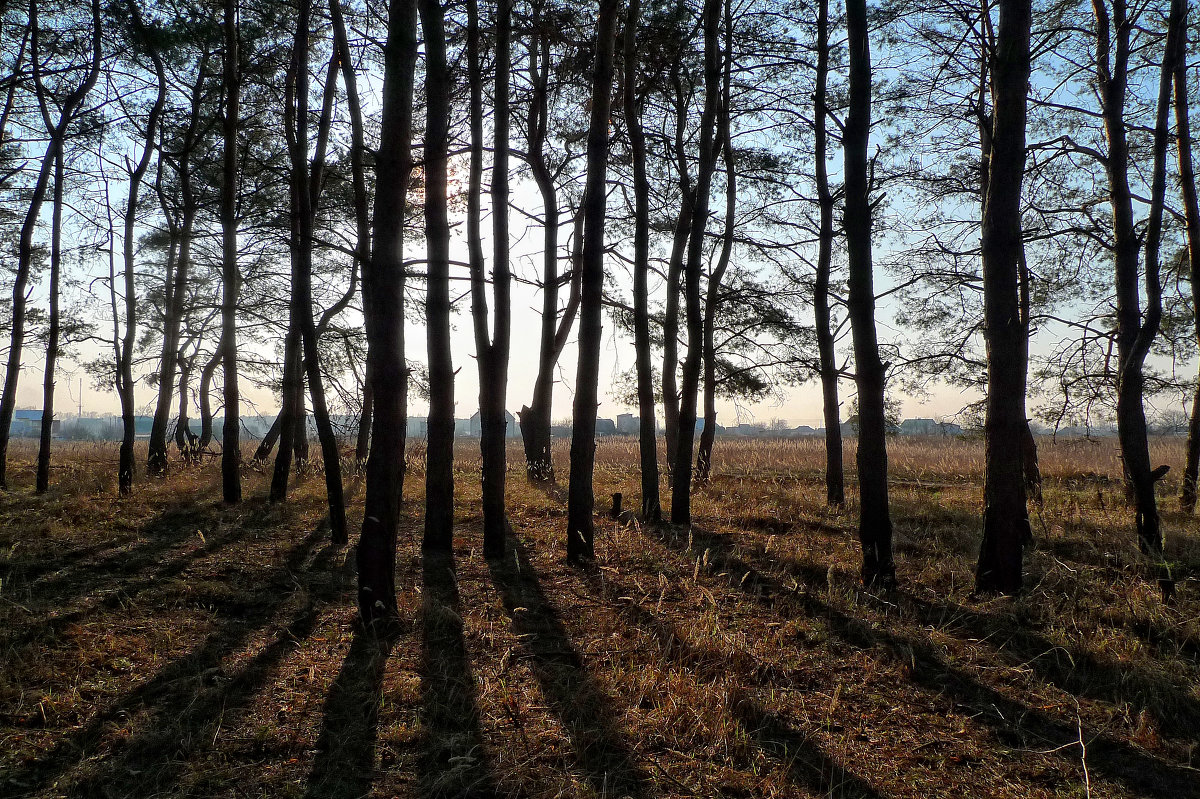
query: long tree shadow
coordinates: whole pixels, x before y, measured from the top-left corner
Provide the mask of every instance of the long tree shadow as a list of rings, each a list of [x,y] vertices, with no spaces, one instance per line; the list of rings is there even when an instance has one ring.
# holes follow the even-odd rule
[[[478,688],[466,647],[453,560],[451,556],[426,554],[422,562],[423,582],[421,689],[421,720],[424,731],[423,750],[420,760],[422,793],[432,797],[488,797],[497,795],[483,739],[481,720],[477,702]]]
[[[385,669],[392,650],[402,637],[403,631],[398,623],[381,623],[365,627],[356,621],[351,647],[345,658],[324,705],[322,728],[317,743],[317,752],[304,795],[313,799],[355,799],[369,794],[376,776],[376,744],[378,736],[378,717],[382,698]]]
[[[337,581],[327,576],[331,547],[318,554],[306,573],[306,584],[296,585],[295,576],[324,533],[319,528],[295,543],[258,585],[254,604],[220,609],[217,628],[199,646],[163,667],[152,677],[96,715],[79,730],[65,737],[42,757],[0,777],[0,783],[32,793],[66,777],[73,795],[138,797],[156,795],[175,784],[189,754],[211,746],[226,716],[246,707],[283,658],[314,630],[324,603],[335,597]],[[271,641],[235,671],[227,669],[226,660],[278,617],[298,590],[306,594],[302,605],[278,630]],[[99,751],[114,729],[137,718],[132,734],[108,754]],[[70,774],[73,766],[91,760],[84,773]]]
[[[143,533],[148,536],[144,544],[98,563],[35,583],[31,589],[36,591],[36,610],[25,624],[16,625],[0,637],[0,643],[7,648],[16,648],[53,641],[70,625],[79,623],[95,613],[120,607],[143,592],[161,587],[164,582],[182,574],[194,563],[248,537],[256,529],[263,527],[271,512],[265,502],[247,502],[248,511],[241,523],[228,525],[205,538],[196,535],[197,515],[180,509],[169,510],[147,525]],[[179,543],[193,538],[201,544],[165,559],[164,555]],[[81,606],[71,607],[85,593],[86,600]],[[55,611],[53,616],[44,616],[42,608]],[[211,517],[198,517],[210,520],[220,517],[215,514]]]
[[[1105,732],[1062,720],[1017,701],[983,683],[967,671],[947,661],[943,653],[925,638],[872,626],[823,601],[813,591],[786,587],[756,564],[735,555],[735,544],[730,536],[692,528],[693,546],[709,552],[707,570],[714,575],[723,573],[730,584],[758,602],[787,614],[803,613],[825,620],[831,632],[845,643],[864,652],[886,651],[889,657],[912,665],[906,672],[911,682],[936,695],[951,693],[974,711],[973,720],[990,728],[1002,743],[1024,748],[1035,746],[1077,764],[1079,760],[1078,741],[1081,731],[1087,743],[1087,763],[1092,772],[1120,782],[1131,789],[1153,795],[1195,796],[1197,783],[1194,770],[1168,762]],[[687,552],[687,539],[666,528],[662,540],[676,551]],[[812,567],[810,586],[820,589],[828,573]]]
[[[513,557],[489,561],[489,569],[522,650],[551,710],[561,721],[569,737],[577,764],[590,788],[603,796],[647,796],[646,777],[636,762],[634,754],[625,741],[612,710],[614,702],[590,675],[574,647],[557,613],[544,594],[537,574],[521,545],[510,539],[509,544]]]
[[[864,778],[829,756],[817,740],[792,726],[778,714],[765,708],[742,690],[731,692],[729,706],[735,720],[757,748],[785,766],[790,781],[817,795],[847,799],[882,799],[882,795]],[[729,677],[733,658],[710,648],[689,644],[671,623],[640,604],[618,601],[618,597],[636,596],[638,592],[609,573],[603,580],[590,573],[588,577],[593,594],[604,599],[628,622],[654,638],[659,645],[661,654],[677,666],[694,674],[698,682],[717,683]],[[747,672],[759,671],[754,664],[747,663]]]

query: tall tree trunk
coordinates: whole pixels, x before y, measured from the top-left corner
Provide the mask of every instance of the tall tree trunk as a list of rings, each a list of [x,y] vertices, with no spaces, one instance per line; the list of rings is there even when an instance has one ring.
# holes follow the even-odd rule
[[[49,291],[49,327],[45,361],[43,392],[43,405],[36,473],[35,492],[41,494],[49,489],[49,480],[54,411],[55,383],[55,373],[60,341],[60,309],[61,240],[64,170],[64,155],[61,145],[55,155],[54,176],[54,186],[52,194],[52,216]]]
[[[451,358],[449,276],[449,232],[447,198],[447,163],[450,104],[452,80],[447,64],[444,10],[440,0],[418,0],[425,45],[427,113],[425,137],[425,221],[428,277],[425,309],[427,337],[430,396],[429,402],[424,547],[427,552],[452,553],[453,509],[454,372]]]
[[[859,536],[863,551],[862,580],[865,585],[889,586],[895,583],[895,569],[892,552],[892,528],[888,501],[885,405],[885,367],[880,358],[875,322],[872,253],[872,207],[869,196],[868,151],[872,101],[870,41],[865,0],[848,0],[846,7],[849,60],[849,104],[843,135],[845,187],[845,209],[843,225],[847,238],[848,272],[848,313],[852,330],[859,409],[859,434],[857,464],[860,493]]]
[[[511,10],[507,0],[498,0],[496,26],[496,62],[494,80],[494,136],[491,196],[494,247],[493,266],[494,328],[490,332],[485,269],[480,234],[481,179],[483,166],[483,110],[478,11],[476,0],[468,0],[468,71],[470,83],[471,154],[467,220],[473,321],[479,374],[479,402],[481,427],[483,547],[486,558],[498,558],[504,555],[507,520],[505,511],[506,431],[505,401],[509,350],[509,289],[508,170],[510,35]]]
[[[551,453],[551,414],[555,368],[561,351],[556,345],[560,329],[558,253],[560,214],[553,175],[544,157],[549,120],[550,39],[542,25],[543,2],[535,2],[531,8],[529,78],[532,89],[528,111],[527,160],[542,200],[543,216],[542,312],[540,326],[538,371],[530,404],[522,407],[519,416],[526,461],[527,477],[534,482],[555,480]],[[564,314],[563,323],[570,329],[578,302],[569,307],[569,318]],[[573,286],[577,282],[572,274]]]
[[[586,180],[583,199],[584,232],[581,269],[582,289],[577,371],[573,415],[568,502],[566,553],[569,563],[594,559],[594,505],[593,476],[596,444],[595,437],[598,400],[599,358],[602,333],[602,301],[604,266],[606,190],[615,36],[619,6],[618,0],[600,0],[597,22],[595,60],[591,91],[591,110],[588,133]]]
[[[1189,257],[1191,291],[1193,308],[1200,308],[1200,202],[1197,197],[1196,178],[1192,155],[1192,137],[1189,114],[1189,97],[1186,68],[1186,58],[1177,58],[1174,64],[1173,77],[1176,122],[1177,154]],[[1200,473],[1200,382],[1198,382],[1189,423],[1183,484],[1180,502],[1181,511],[1188,514],[1194,513],[1197,499],[1197,478]],[[1179,51],[1187,54],[1187,6],[1184,2],[1184,15],[1179,24]],[[1195,318],[1197,342],[1200,342],[1200,313]]]
[[[635,207],[634,268],[634,331],[639,417],[639,444],[641,487],[641,516],[644,521],[655,524],[661,520],[656,425],[656,405],[653,379],[649,308],[649,181],[647,175],[647,150],[641,115],[642,111],[638,93],[638,52],[637,37],[641,8],[640,0],[630,0],[626,16],[623,46],[624,90],[623,96],[624,114],[629,136],[633,171]]]
[[[1161,475],[1151,468],[1146,420],[1143,406],[1144,362],[1158,331],[1162,308],[1158,253],[1160,244],[1166,178],[1165,173],[1172,66],[1177,45],[1180,8],[1172,8],[1161,74],[1154,136],[1152,181],[1149,216],[1145,235],[1144,276],[1147,305],[1144,317],[1141,308],[1141,282],[1139,272],[1139,253],[1142,243],[1135,225],[1128,177],[1129,157],[1124,115],[1127,86],[1130,30],[1132,26],[1124,0],[1114,0],[1111,16],[1103,0],[1093,0],[1097,37],[1096,62],[1101,108],[1109,150],[1105,161],[1113,217],[1114,261],[1117,308],[1117,425],[1123,463],[1135,505],[1135,528],[1140,551],[1164,566],[1161,523],[1156,503],[1155,484]],[[1175,587],[1166,572],[1159,577],[1165,601],[1171,598]]]
[[[680,402],[678,380],[679,300],[681,292],[681,277],[691,229],[696,197],[691,183],[687,160],[689,149],[687,140],[688,104],[682,83],[679,63],[674,63],[671,70],[672,85],[675,97],[675,119],[674,156],[680,202],[672,239],[672,245],[668,261],[663,335],[664,341],[662,374],[661,378],[664,409],[664,425],[667,465],[669,472],[674,466],[676,453]]]
[[[726,56],[724,62],[720,104],[718,112],[717,135],[726,166],[725,222],[721,248],[717,264],[709,276],[704,306],[703,353],[703,397],[704,421],[696,457],[696,479],[706,482],[710,476],[717,418],[716,401],[717,380],[716,371],[717,352],[715,339],[717,318],[720,311],[722,282],[730,262],[735,232],[736,195],[737,191],[736,167],[731,135],[731,124],[733,19],[731,5],[726,2],[724,14],[724,45]]]
[[[189,122],[178,158],[178,172],[182,205],[178,239],[178,252],[164,308],[164,327],[158,379],[159,391],[148,446],[147,471],[152,477],[166,474],[168,466],[166,433],[169,419],[175,368],[180,357],[179,340],[189,285],[193,233],[198,204],[193,192],[191,157],[201,122],[203,88],[206,81],[209,54],[206,50],[200,61],[196,79],[192,87],[192,98]]]
[[[361,536],[356,550],[359,613],[364,622],[396,615],[395,564],[398,521],[404,481],[408,375],[404,347],[404,295],[403,222],[412,163],[411,152],[413,90],[417,51],[416,0],[390,0],[383,94],[381,142],[376,159],[376,191],[374,201],[374,237],[369,268],[364,271],[363,289],[368,353],[367,374],[374,400],[371,443],[367,467],[364,515]],[[330,0],[342,55],[348,56],[348,46],[337,0]],[[353,72],[344,71],[348,95],[358,97]]]
[[[223,498],[226,503],[241,502],[239,393],[237,363],[237,311],[240,277],[238,262],[236,201],[238,176],[239,85],[237,0],[223,0],[223,30],[224,34],[223,77],[225,104],[223,124],[223,167],[219,214],[222,233],[222,301],[221,308],[222,330],[220,345],[224,384],[224,417],[221,467]]]
[[[369,267],[371,239],[371,223],[364,162],[365,147],[362,114],[348,39],[339,0],[330,0],[330,12],[333,25],[337,60],[340,65],[347,96],[347,108],[351,124],[351,146],[350,151],[356,230],[355,257],[359,268],[364,275]],[[369,370],[372,362],[368,359],[366,375],[363,386],[362,408],[356,445],[356,460],[361,470],[368,461],[373,405],[373,389]]]
[[[178,409],[175,436],[176,445],[186,462],[193,460],[196,455],[196,436],[190,431],[189,410],[190,403],[189,390],[192,367],[192,359],[183,357],[181,349],[177,389],[178,397]]]
[[[148,116],[139,160],[130,173],[124,220],[123,244],[125,326],[120,348],[120,357],[116,383],[122,412],[123,436],[119,454],[118,483],[120,495],[131,493],[136,467],[134,449],[136,436],[134,384],[132,367],[137,327],[137,299],[136,294],[135,239],[140,189],[154,154],[158,123],[165,103],[167,88],[164,64],[156,46],[144,35],[138,1],[130,0],[131,18],[154,64],[156,76],[156,98]]]
[[[721,0],[705,0],[702,21],[704,33],[704,105],[700,121],[699,157],[686,263],[683,272],[688,348],[681,371],[681,386],[676,445],[672,478],[671,522],[687,526],[691,521],[692,460],[695,436],[699,382],[703,359],[703,313],[701,305],[701,285],[711,182],[718,155],[714,133],[720,103],[721,49],[719,38],[722,4]]]
[[[1023,436],[1029,431],[1025,413],[1028,333],[1020,312],[1018,284],[1023,252],[1021,217],[1021,192],[1025,161],[1027,87],[1030,71],[1031,4],[1029,0],[1001,0],[998,37],[992,70],[993,115],[991,129],[985,132],[983,181],[985,188],[982,221],[982,253],[988,374],[985,428],[984,528],[976,575],[976,591],[1014,593],[1022,587],[1023,546],[1030,535],[1023,456]]]
[[[84,99],[94,86],[99,76],[101,55],[101,33],[99,0],[92,0],[93,56],[86,78],[64,99],[57,124],[48,130],[49,137],[30,196],[18,243],[18,263],[13,285],[12,326],[3,391],[0,395],[0,490],[7,489],[7,452],[15,409],[25,332],[27,293],[34,253],[33,238],[56,153],[65,139],[67,128]],[[30,0],[30,48],[34,80],[40,83],[40,41],[38,18],[38,0]]]
[[[817,58],[814,95],[814,161],[819,213],[818,255],[813,299],[822,391],[826,462],[825,475],[827,504],[833,506],[844,505],[844,474],[837,362],[830,304],[835,201],[828,178],[827,87],[829,64],[828,0],[819,0],[817,23]]]

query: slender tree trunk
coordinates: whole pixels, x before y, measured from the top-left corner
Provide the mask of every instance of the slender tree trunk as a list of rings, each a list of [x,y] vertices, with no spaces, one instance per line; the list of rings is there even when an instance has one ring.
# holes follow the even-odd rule
[[[213,437],[213,415],[211,398],[213,380],[217,367],[221,365],[222,351],[218,349],[201,370],[201,378],[199,392],[199,401],[201,417],[201,431],[198,443],[198,450],[203,451],[208,449]]]
[[[714,133],[720,103],[721,53],[719,34],[722,0],[705,0],[702,21],[704,32],[704,106],[700,122],[699,158],[687,258],[683,273],[688,349],[681,371],[681,389],[672,485],[671,520],[674,524],[687,525],[691,523],[691,497],[693,450],[695,439],[697,401],[700,375],[703,361],[703,312],[701,306],[701,285],[711,182],[718,154]]]
[[[363,622],[397,615],[395,580],[396,541],[405,470],[405,448],[408,376],[404,347],[404,295],[403,222],[412,163],[411,150],[413,89],[417,54],[416,0],[390,0],[383,94],[381,142],[376,159],[376,191],[374,201],[374,237],[369,268],[365,270],[363,283],[368,349],[367,378],[370,382],[374,405],[370,451],[367,466],[364,518],[356,555],[358,578],[358,606]],[[349,53],[337,0],[330,0],[342,55]],[[356,83],[352,71],[344,71],[348,95],[357,98]]]
[[[52,220],[49,288],[49,327],[44,371],[43,406],[36,474],[35,491],[40,494],[48,490],[51,455],[51,445],[53,429],[56,361],[59,353],[60,331],[60,311],[61,239],[64,171],[62,146],[55,155],[54,176],[54,186],[52,194]]]
[[[330,0],[330,12],[333,25],[337,58],[346,88],[347,106],[351,124],[351,145],[350,152],[357,239],[355,255],[359,268],[364,275],[369,267],[371,239],[371,225],[369,203],[365,177],[364,154],[365,149],[362,113],[346,30],[339,0]],[[360,469],[368,462],[373,404],[373,391],[370,373],[371,363],[368,359],[356,447],[356,459]]]
[[[1175,590],[1163,560],[1163,539],[1154,486],[1161,474],[1151,468],[1143,398],[1145,381],[1143,365],[1158,331],[1162,308],[1158,253],[1160,243],[1166,178],[1165,174],[1171,77],[1178,37],[1178,19],[1183,9],[1174,7],[1169,23],[1161,73],[1154,138],[1152,181],[1149,216],[1145,235],[1144,276],[1147,305],[1144,317],[1141,308],[1141,283],[1139,272],[1139,253],[1142,243],[1135,225],[1128,179],[1129,155],[1124,119],[1131,25],[1124,0],[1114,0],[1110,16],[1103,0],[1093,0],[1097,31],[1096,65],[1102,113],[1109,150],[1105,162],[1112,208],[1117,315],[1117,423],[1123,463],[1135,505],[1135,528],[1140,550],[1162,565],[1160,580],[1164,600],[1170,600]]]
[[[137,328],[137,301],[136,292],[135,239],[140,189],[154,154],[158,122],[165,103],[167,89],[164,65],[156,47],[147,41],[147,49],[155,66],[157,91],[155,102],[149,113],[139,161],[130,173],[124,220],[123,243],[125,327],[121,342],[117,386],[122,413],[123,436],[119,454],[118,483],[120,494],[125,495],[131,492],[136,469],[134,446],[136,437],[134,384],[132,367]],[[131,18],[139,34],[144,34],[137,0],[130,0]]]
[[[1186,68],[1186,58],[1177,58],[1174,64],[1173,79],[1178,163],[1189,257],[1191,289],[1193,308],[1200,308],[1200,202],[1197,197],[1196,178],[1192,155],[1192,137],[1189,114],[1189,97]],[[1197,498],[1197,478],[1200,471],[1200,382],[1198,382],[1190,417],[1180,506],[1183,513],[1194,514]],[[1179,51],[1187,54],[1187,6],[1185,2],[1183,19],[1179,23]],[[1197,341],[1200,342],[1200,313],[1195,319]]]
[[[147,471],[150,476],[166,475],[168,467],[166,432],[169,420],[175,366],[180,356],[179,337],[186,305],[190,273],[192,240],[198,205],[193,191],[191,157],[201,120],[203,89],[207,76],[208,53],[206,52],[200,63],[192,90],[191,116],[179,156],[178,172],[182,205],[178,241],[178,252],[164,310],[164,326],[159,373],[159,392],[148,446]]]
[[[704,308],[703,353],[703,394],[704,422],[697,452],[696,478],[700,481],[708,481],[710,475],[717,420],[716,399],[717,382],[716,369],[717,350],[715,337],[717,318],[720,313],[722,282],[730,262],[735,231],[736,196],[737,192],[736,166],[731,136],[732,60],[733,28],[732,6],[726,2],[724,14],[724,45],[726,56],[724,63],[721,91],[721,100],[718,112],[717,133],[726,168],[725,221],[722,245],[717,264],[709,276]]]
[[[634,329],[639,417],[639,442],[641,489],[641,516],[646,522],[655,523],[661,521],[656,425],[656,406],[652,366],[649,307],[649,197],[650,189],[646,166],[647,150],[641,115],[642,111],[638,93],[638,52],[637,37],[641,8],[640,0],[630,0],[626,16],[623,46],[624,73],[624,115],[629,135],[634,181],[635,215],[634,261]]]
[[[237,364],[237,310],[240,276],[237,260],[238,253],[236,204],[238,176],[239,84],[237,0],[223,0],[224,51],[223,56],[225,103],[223,126],[223,182],[220,199],[220,221],[222,232],[222,268],[223,286],[221,312],[222,330],[220,345],[224,384],[224,416],[222,451],[222,484],[224,502],[237,503],[241,501],[239,392]]]
[[[687,160],[689,150],[687,140],[688,105],[683,89],[679,64],[674,64],[671,72],[676,108],[674,150],[680,205],[673,234],[672,245],[668,261],[663,335],[664,339],[662,377],[662,386],[667,466],[669,471],[673,469],[676,457],[680,398],[678,380],[679,300],[681,292],[681,277],[691,229],[696,198],[690,179]]]
[[[100,0],[92,0],[93,56],[89,71],[83,82],[64,99],[57,124],[49,132],[49,138],[30,197],[18,244],[18,265],[13,285],[12,328],[3,391],[0,395],[0,490],[7,489],[7,452],[15,409],[25,332],[26,297],[34,253],[33,236],[49,180],[55,154],[62,145],[68,126],[82,102],[98,80],[101,54]],[[38,0],[30,0],[30,48],[34,79],[40,84],[40,58],[38,14]]]
[[[479,374],[479,401],[481,428],[483,544],[485,558],[498,558],[504,555],[507,520],[505,511],[506,431],[505,398],[508,367],[509,317],[508,145],[509,127],[510,14],[509,0],[498,0],[495,31],[496,59],[494,87],[494,148],[491,193],[494,250],[493,261],[494,328],[490,333],[484,257],[480,237],[481,180],[483,165],[483,110],[478,11],[476,0],[468,0],[468,71],[470,83],[470,117],[471,139],[470,179],[468,195],[468,241],[470,252],[472,310]]]
[[[444,10],[440,0],[417,0],[425,43],[427,112],[425,136],[425,225],[427,248],[427,290],[425,307],[430,395],[429,403],[424,544],[425,552],[452,553],[453,517],[454,374],[450,347],[449,234],[447,198],[447,156],[452,78],[447,65]]]
[[[1014,593],[1022,586],[1023,547],[1030,535],[1023,458],[1023,435],[1029,432],[1025,411],[1028,333],[1020,313],[1018,290],[1020,264],[1022,260],[1021,192],[1025,161],[1027,87],[1030,71],[1031,3],[1027,0],[1001,0],[998,38],[992,73],[993,116],[991,130],[986,132],[982,237],[982,253],[988,374],[985,437],[984,529],[976,575],[976,591]]]
[[[190,431],[189,408],[190,403],[189,390],[192,365],[192,359],[183,358],[181,353],[178,380],[178,409],[175,433],[175,441],[178,449],[186,462],[192,461],[196,456],[196,436]]]
[[[813,299],[822,391],[826,463],[825,475],[827,504],[833,506],[844,505],[844,474],[837,361],[830,305],[835,200],[830,188],[828,173],[827,90],[829,63],[828,0],[819,0],[817,24],[817,59],[814,96],[814,161],[819,211],[818,255]]]
[[[593,475],[596,443],[595,436],[598,401],[599,358],[602,333],[602,299],[604,268],[606,185],[615,36],[619,6],[618,0],[600,0],[596,37],[596,53],[591,92],[591,105],[587,150],[587,173],[583,199],[584,228],[578,365],[574,401],[568,503],[566,553],[569,563],[594,559],[594,506]]]
[[[863,549],[862,581],[866,585],[890,586],[895,583],[895,569],[892,552],[892,528],[888,501],[885,404],[885,367],[880,358],[875,322],[872,255],[872,208],[869,195],[868,146],[871,118],[872,76],[866,0],[848,0],[846,7],[849,60],[849,104],[843,135],[845,187],[845,209],[843,225],[847,238],[848,270],[848,310],[854,343],[855,373],[859,406],[859,434],[857,464],[860,492],[859,538]]]

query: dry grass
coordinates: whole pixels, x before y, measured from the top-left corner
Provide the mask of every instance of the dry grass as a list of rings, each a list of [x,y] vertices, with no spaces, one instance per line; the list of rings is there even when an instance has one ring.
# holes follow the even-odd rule
[[[1137,554],[1112,442],[1042,443],[1047,503],[1036,516],[1027,593],[1012,600],[969,596],[979,522],[982,451],[979,442],[897,440],[890,449],[901,591],[875,596],[856,587],[855,509],[826,510],[819,442],[718,442],[713,480],[696,495],[693,533],[645,529],[598,517],[598,564],[589,570],[564,567],[562,491],[526,484],[513,451],[510,491],[516,549],[500,564],[480,559],[479,456],[469,443],[458,446],[458,562],[419,562],[421,452],[413,451],[398,569],[404,621],[390,630],[363,631],[354,626],[352,554],[326,545],[320,477],[305,475],[286,506],[267,505],[265,475],[248,468],[243,506],[222,507],[215,464],[177,471],[166,481],[141,484],[132,498],[115,500],[115,448],[65,444],[49,495],[31,496],[33,450],[18,448],[10,468],[18,487],[0,502],[0,797],[305,796],[710,796],[885,797],[1200,796],[1200,598],[1200,538],[1195,520],[1168,511],[1165,522],[1181,587],[1178,605],[1163,608]],[[598,450],[598,508],[614,490],[637,497],[636,444],[610,440]],[[1178,442],[1156,442],[1155,462],[1180,463]],[[348,477],[352,525],[361,517],[361,483]],[[566,475],[566,448],[556,448],[559,474]],[[1163,485],[1168,509],[1178,484]]]

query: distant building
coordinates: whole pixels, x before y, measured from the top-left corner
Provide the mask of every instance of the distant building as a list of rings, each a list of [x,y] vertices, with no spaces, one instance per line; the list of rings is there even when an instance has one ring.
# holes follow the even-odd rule
[[[634,435],[638,433],[640,428],[640,418],[630,413],[624,413],[617,416],[616,424],[617,432],[623,435]]]
[[[520,436],[519,424],[515,416],[505,409],[506,433],[506,437],[513,438]],[[481,437],[482,431],[481,413],[477,411],[469,420],[469,435],[473,437]]]
[[[418,438],[423,439],[428,437],[428,423],[427,418],[419,417],[408,417],[406,421],[406,436],[409,438]]]
[[[15,410],[13,419],[9,434],[14,437],[40,437],[43,414],[43,410]],[[52,435],[56,436],[60,433],[61,419],[52,419],[51,428]]]
[[[925,418],[918,418],[914,419],[906,419],[901,422],[899,429],[900,435],[943,436],[960,435],[964,431],[956,424]]]
[[[616,435],[618,431],[616,423],[612,419],[602,418],[597,418],[596,423],[596,435]]]

